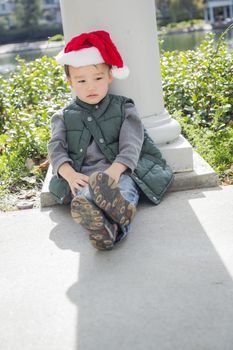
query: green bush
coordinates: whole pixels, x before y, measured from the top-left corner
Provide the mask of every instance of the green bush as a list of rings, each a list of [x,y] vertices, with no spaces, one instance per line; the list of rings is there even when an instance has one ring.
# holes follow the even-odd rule
[[[48,42],[54,42],[55,40],[55,42],[59,41],[63,41],[64,40],[64,36],[61,34],[57,34],[49,38]]]
[[[199,153],[223,176],[232,172],[233,152],[233,52],[228,52],[224,41],[220,40],[216,46],[213,36],[209,34],[199,48],[194,51],[176,52],[162,52],[161,67],[166,107],[173,116],[178,119],[181,124],[184,134]],[[44,57],[28,63],[18,57],[17,69],[6,77],[0,76],[0,179],[0,195],[3,196],[8,191],[12,192],[20,188],[34,186],[42,181],[44,174],[37,165],[47,157],[47,145],[50,135],[50,119],[53,113],[64,106],[71,98],[70,90],[64,78],[63,71],[52,58]],[[34,167],[27,166],[28,159],[34,162]]]
[[[189,140],[193,146],[221,176],[231,171],[233,162],[233,58],[233,52],[229,52],[223,39],[225,34],[221,37],[217,43],[214,40],[214,35],[209,33],[198,49],[193,51],[177,52],[179,51],[167,52],[162,52],[161,63],[161,67],[166,107],[173,116],[178,119],[182,127],[183,133]]]
[[[162,26],[161,25],[160,30],[163,34],[171,32],[171,33],[178,30],[191,29],[195,26],[200,28],[206,23],[204,20],[200,19],[195,19],[191,20],[176,22],[171,22],[164,26]]]
[[[0,77],[1,90],[0,93],[0,113],[1,117],[0,122],[0,192],[3,196],[7,189],[11,191],[24,184],[22,179],[26,177],[27,179],[35,173],[38,179],[43,178],[43,174],[35,167],[30,170],[26,165],[27,160],[31,159],[36,165],[47,156],[47,143],[50,136],[50,118],[53,113],[64,105],[70,98],[70,90],[63,76],[61,69],[52,58],[44,57],[28,63],[18,57],[18,65],[15,71],[10,74],[7,78]],[[25,185],[28,187],[30,183],[30,179]]]

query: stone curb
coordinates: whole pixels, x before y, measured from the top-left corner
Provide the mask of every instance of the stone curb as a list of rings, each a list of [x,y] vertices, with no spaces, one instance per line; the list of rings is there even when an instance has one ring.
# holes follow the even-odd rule
[[[194,189],[201,188],[214,187],[218,186],[218,177],[216,173],[213,169],[197,152],[193,151],[194,170],[192,171],[180,173],[175,173],[175,177],[174,181],[169,190],[173,192],[177,191],[181,191]],[[42,190],[40,198],[40,203],[42,208],[47,207],[53,206],[57,204],[51,195],[49,191],[49,182],[51,178],[52,174],[52,169],[50,165],[47,173]]]

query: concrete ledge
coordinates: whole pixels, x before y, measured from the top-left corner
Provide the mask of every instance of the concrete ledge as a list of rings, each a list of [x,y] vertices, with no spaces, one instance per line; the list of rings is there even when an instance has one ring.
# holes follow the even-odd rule
[[[208,163],[197,153],[193,150],[193,162],[194,170],[189,172],[175,173],[175,178],[173,183],[169,190],[170,191],[180,191],[201,188],[213,187],[218,186],[218,177],[216,173]],[[41,207],[48,207],[53,206],[57,204],[51,195],[49,191],[49,182],[51,178],[52,174],[52,169],[50,165],[47,173],[42,190],[40,198]]]
[[[49,183],[52,176],[52,168],[53,167],[49,166],[44,182],[42,189],[42,191],[40,197],[40,203],[42,208],[44,207],[48,207],[53,206],[58,204],[54,199],[49,191]]]
[[[194,167],[193,160],[193,149],[190,143],[181,134],[176,140],[170,143],[166,144],[160,144],[162,145],[157,144],[157,146],[160,150],[163,156],[172,169],[174,173],[183,172],[189,172],[193,171]]]
[[[199,188],[216,187],[219,183],[218,176],[211,166],[200,156],[197,152],[193,151],[193,164],[194,168],[193,171],[185,172],[175,173],[175,178],[173,183],[169,190],[170,191],[178,191],[189,190]]]

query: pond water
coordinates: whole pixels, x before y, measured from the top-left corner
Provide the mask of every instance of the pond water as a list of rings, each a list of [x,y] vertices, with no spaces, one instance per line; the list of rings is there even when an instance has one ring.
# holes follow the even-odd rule
[[[199,46],[202,40],[204,39],[208,32],[206,31],[195,31],[197,32],[181,33],[164,35],[159,37],[160,39],[164,40],[163,44],[163,48],[165,51],[182,50],[186,50],[193,49],[198,46]],[[228,46],[230,50],[233,50],[233,30],[232,30],[227,33],[225,38],[227,42]],[[216,40],[218,39],[223,31],[215,31],[216,36]]]
[[[33,60],[37,58],[43,57],[45,55],[49,57],[54,57],[62,49],[59,47],[56,48],[49,48],[44,50],[28,51],[16,53],[12,53],[0,54],[0,74],[5,74],[14,69],[17,64],[16,58],[18,54],[22,59],[24,59],[28,62]]]
[[[207,33],[208,32],[202,31],[196,31],[196,32],[173,34],[171,34],[158,37],[164,40],[163,47],[164,50],[170,50],[168,51],[177,50],[184,50],[193,49],[201,43]],[[55,56],[61,49],[61,47],[54,48],[48,48],[44,50],[32,51],[24,52],[20,52],[19,55],[27,61],[30,61],[45,55],[49,57]],[[0,74],[5,74],[10,71],[14,69],[17,63],[16,59],[17,53],[8,53],[6,54],[0,54]],[[226,38],[230,50],[233,50],[233,30],[227,33]],[[220,36],[221,32],[216,32],[216,40]]]

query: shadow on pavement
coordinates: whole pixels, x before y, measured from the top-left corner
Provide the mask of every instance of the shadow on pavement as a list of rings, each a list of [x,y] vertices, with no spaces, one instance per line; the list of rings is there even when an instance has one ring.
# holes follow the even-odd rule
[[[98,252],[90,246],[86,232],[75,224],[70,225],[71,218],[68,207],[51,212],[51,219],[57,223],[49,236],[60,249],[68,249],[80,253],[80,263],[77,273],[77,281],[67,291],[67,297],[77,306],[77,337],[76,350],[143,350],[181,350],[231,350],[233,346],[232,322],[233,318],[233,286],[232,279],[213,243],[217,236],[225,233],[216,228],[216,232],[207,232],[205,227],[211,227],[211,220],[221,227],[224,214],[218,218],[215,214],[218,203],[212,201],[210,206],[201,190],[168,194],[162,203],[157,207],[146,202],[141,203],[132,228],[132,232],[128,239],[111,252]],[[66,217],[58,215],[65,210],[67,213]]]

